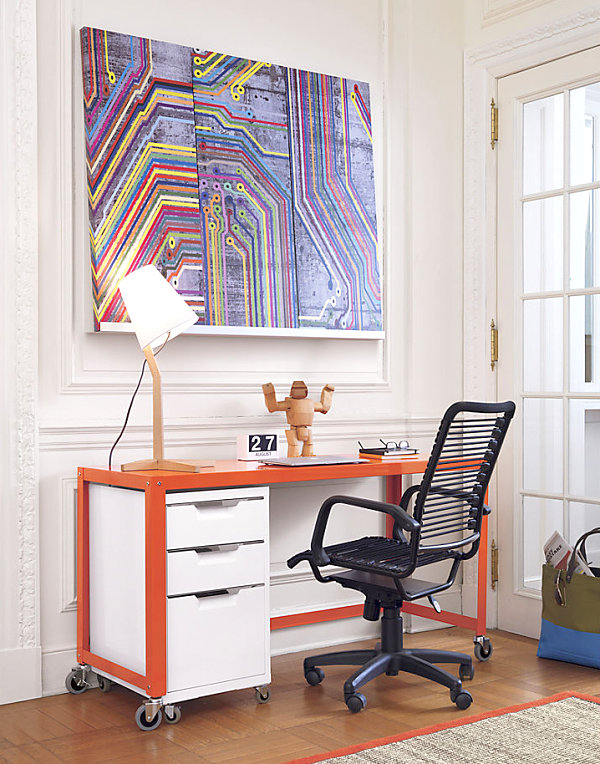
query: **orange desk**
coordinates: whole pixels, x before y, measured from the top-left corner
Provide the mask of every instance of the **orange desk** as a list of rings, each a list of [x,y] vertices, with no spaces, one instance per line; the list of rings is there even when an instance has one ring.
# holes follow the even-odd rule
[[[166,593],[165,552],[165,492],[198,489],[254,486],[314,481],[374,477],[386,477],[386,502],[398,503],[402,494],[402,475],[423,474],[427,461],[413,456],[393,461],[322,466],[292,467],[269,466],[233,460],[218,461],[215,468],[196,473],[156,471],[124,472],[100,468],[78,467],[77,556],[77,657],[79,662],[92,664],[133,684],[144,688],[150,696],[161,696],[165,693],[166,619],[164,604]],[[88,487],[90,482],[145,491],[146,613],[147,656],[145,676],[134,674],[91,653],[89,641],[89,518]],[[438,614],[432,607],[406,602],[402,610],[408,613],[472,629],[477,637],[485,635],[487,566],[487,518],[483,517],[479,558],[477,616],[471,617],[444,611]],[[271,618],[271,630],[362,615],[362,604]]]

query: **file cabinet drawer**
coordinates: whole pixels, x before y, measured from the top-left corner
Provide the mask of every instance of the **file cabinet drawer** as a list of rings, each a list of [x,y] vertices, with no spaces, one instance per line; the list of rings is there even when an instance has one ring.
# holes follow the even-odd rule
[[[167,549],[171,550],[250,541],[264,541],[268,536],[268,507],[267,492],[263,489],[238,489],[234,491],[213,491],[202,493],[198,492],[188,497],[183,494],[178,494],[178,498],[187,499],[186,503],[169,503],[166,508],[167,522]]]
[[[167,556],[167,595],[175,595],[201,592],[266,582],[266,544],[261,542],[237,545],[225,545],[213,547],[208,550],[204,549],[169,552]]]
[[[266,673],[267,667],[268,614],[266,609],[267,595],[264,585],[236,590],[221,595],[205,597],[188,596],[172,598],[167,601],[167,692],[177,691]]]

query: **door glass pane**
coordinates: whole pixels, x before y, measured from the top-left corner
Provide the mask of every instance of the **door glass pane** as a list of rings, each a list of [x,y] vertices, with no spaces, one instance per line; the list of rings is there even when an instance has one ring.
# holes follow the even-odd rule
[[[523,384],[525,392],[562,392],[563,385],[563,297],[527,300],[523,301]]]
[[[573,547],[582,534],[592,529],[600,526],[600,506],[596,504],[588,504],[576,502],[569,502],[569,524],[567,540]],[[586,540],[586,549],[588,562],[595,566],[600,566],[600,535],[595,535]]]
[[[600,257],[600,248],[599,244],[600,228],[598,224],[598,206],[600,199],[598,190],[574,193],[570,195],[570,284],[572,289],[586,288],[598,286],[600,282],[600,269],[598,261]]]
[[[523,291],[526,293],[561,290],[563,283],[563,198],[559,196],[523,203]]]
[[[600,295],[588,295],[571,296],[569,303],[570,338],[569,355],[569,368],[570,388],[571,392],[600,392]]]
[[[523,489],[547,493],[561,493],[563,485],[563,408],[561,399],[543,399],[525,398],[523,404]]]
[[[576,185],[596,181],[599,177],[598,154],[599,147],[597,138],[599,125],[598,118],[600,114],[600,83],[594,83],[583,87],[570,91],[570,154],[571,172],[570,185]]]
[[[600,498],[600,399],[593,400],[578,399],[569,401],[569,492],[575,496]]]
[[[526,588],[540,589],[542,566],[545,561],[542,547],[555,530],[563,532],[563,500],[523,496],[523,583]]]
[[[563,126],[564,122],[563,107],[563,93],[525,103],[523,109],[523,191],[524,195],[560,188],[563,183]]]

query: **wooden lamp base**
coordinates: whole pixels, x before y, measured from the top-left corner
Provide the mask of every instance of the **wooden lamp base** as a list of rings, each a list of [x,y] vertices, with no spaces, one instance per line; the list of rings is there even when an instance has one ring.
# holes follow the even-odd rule
[[[206,468],[215,468],[215,462],[208,460],[183,460],[161,459],[145,459],[128,463],[121,465],[121,471],[161,470],[183,472],[198,472]]]

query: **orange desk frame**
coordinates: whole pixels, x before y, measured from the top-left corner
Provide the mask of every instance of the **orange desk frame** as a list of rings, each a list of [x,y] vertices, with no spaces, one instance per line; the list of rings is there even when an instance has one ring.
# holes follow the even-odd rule
[[[404,475],[423,474],[427,461],[413,457],[395,461],[321,466],[287,467],[260,465],[256,462],[218,461],[215,468],[196,473],[157,471],[124,472],[99,468],[78,467],[77,548],[77,659],[80,664],[89,664],[138,688],[150,697],[157,698],[166,694],[166,535],[165,502],[167,491],[250,486],[370,477],[386,477],[386,501],[397,504],[402,494],[402,479]],[[146,611],[146,676],[140,675],[90,652],[89,627],[89,502],[88,485],[94,483],[144,490],[145,495]],[[432,607],[406,602],[403,606],[403,612],[474,630],[476,636],[484,636],[486,623],[487,571],[487,517],[483,517],[478,566],[477,616],[472,617],[445,611],[438,614]],[[352,605],[271,618],[271,630],[359,616],[363,610],[363,605]],[[392,530],[388,517],[388,535]]]

